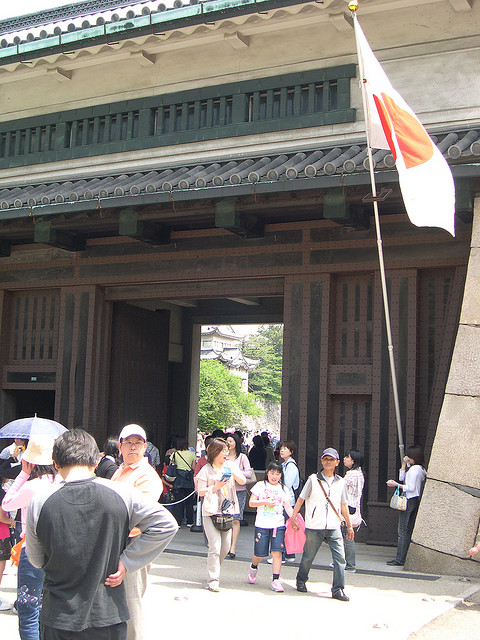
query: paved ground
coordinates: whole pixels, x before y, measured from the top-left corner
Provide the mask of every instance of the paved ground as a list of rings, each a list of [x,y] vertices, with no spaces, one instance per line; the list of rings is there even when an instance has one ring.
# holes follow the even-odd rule
[[[183,635],[207,639],[211,637],[212,611],[216,618],[216,629],[228,632],[228,640],[245,640],[246,634],[254,633],[256,637],[265,638],[273,632],[281,632],[282,637],[299,637],[303,640],[318,640],[326,626],[338,636],[351,632],[356,639],[395,640],[443,640],[448,635],[439,635],[447,629],[449,639],[454,636],[460,640],[480,640],[480,609],[476,602],[461,604],[480,589],[480,581],[462,581],[457,577],[443,577],[408,573],[399,568],[385,566],[386,561],[392,557],[393,548],[357,544],[357,574],[347,574],[346,593],[352,598],[349,603],[333,601],[330,596],[331,573],[329,549],[320,549],[308,584],[309,594],[300,594],[295,589],[296,565],[283,565],[281,577],[285,587],[283,595],[270,591],[271,567],[265,564],[261,565],[256,585],[247,584],[247,574],[253,543],[253,526],[242,527],[236,560],[225,560],[222,569],[220,594],[206,591],[205,547],[202,533],[194,533],[182,526],[167,552],[153,564],[145,600],[146,640],[156,640],[160,636],[168,637],[177,636],[179,622],[186,622],[190,632]],[[0,614],[0,633],[2,640],[18,640],[17,617],[10,611]],[[13,602],[15,595],[15,574],[10,568],[0,588],[0,598]]]

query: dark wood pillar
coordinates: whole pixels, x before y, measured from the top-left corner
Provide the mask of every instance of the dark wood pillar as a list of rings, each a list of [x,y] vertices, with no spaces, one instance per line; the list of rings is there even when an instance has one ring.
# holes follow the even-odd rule
[[[331,444],[331,427],[330,423],[331,405],[327,396],[327,376],[329,357],[331,327],[329,323],[330,275],[316,277],[287,277],[285,283],[284,306],[284,355],[282,421],[282,435],[296,442],[298,449],[297,457],[300,465],[309,474],[318,468],[319,453],[327,444]]]
[[[100,441],[105,433],[107,410],[109,362],[109,352],[111,332],[111,303],[105,302],[102,288],[93,286],[68,288],[61,290],[58,364],[55,413],[61,423],[68,427],[83,427],[94,435]]]
[[[110,385],[107,434],[118,434],[124,425],[133,422],[139,424],[153,434],[153,441],[163,450],[166,440],[168,405],[168,356],[169,334],[169,313],[152,311],[122,303],[114,303],[113,315],[111,350]],[[187,403],[187,399],[176,396],[175,401],[179,403]]]

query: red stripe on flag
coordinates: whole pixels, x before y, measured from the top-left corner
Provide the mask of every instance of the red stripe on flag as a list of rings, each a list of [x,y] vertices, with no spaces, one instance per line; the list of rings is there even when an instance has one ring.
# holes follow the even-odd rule
[[[392,134],[392,130],[389,115],[382,101],[373,93],[373,97],[382,126],[388,145],[391,151],[395,161],[396,161],[397,157],[396,149],[393,141]]]
[[[407,111],[398,106],[395,102],[389,95],[382,93],[383,100],[393,126],[400,151],[402,155],[407,169],[423,164],[432,158],[434,151],[432,142],[427,133],[418,119]]]

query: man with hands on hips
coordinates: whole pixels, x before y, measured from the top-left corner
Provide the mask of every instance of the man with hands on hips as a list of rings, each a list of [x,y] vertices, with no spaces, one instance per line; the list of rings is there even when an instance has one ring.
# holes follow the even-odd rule
[[[147,499],[139,492],[123,484],[96,477],[93,472],[99,458],[99,452],[95,440],[82,429],[73,429],[58,436],[53,449],[53,461],[64,482],[52,484],[47,491],[35,494],[30,503],[27,517],[26,550],[31,563],[45,571],[45,579],[40,623],[42,640],[70,640],[74,638],[93,640],[126,640],[126,621],[129,617],[123,581],[126,573],[135,572],[156,558],[172,539],[178,528],[176,521],[164,507]],[[136,526],[141,534],[127,547],[128,533]]]

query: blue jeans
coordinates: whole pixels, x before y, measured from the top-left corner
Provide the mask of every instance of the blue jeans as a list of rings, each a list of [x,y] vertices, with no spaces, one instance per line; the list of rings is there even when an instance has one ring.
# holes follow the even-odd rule
[[[303,553],[298,572],[296,577],[297,583],[304,584],[307,582],[311,566],[320,547],[323,541],[327,543],[331,551],[334,568],[333,572],[332,595],[345,588],[345,565],[344,548],[342,535],[340,529],[328,530],[319,530],[305,528],[306,540]]]
[[[17,607],[19,623],[19,632],[21,640],[39,640],[39,614],[41,606],[41,598],[44,579],[44,571],[36,568],[29,562],[24,545],[21,550],[17,576]]]
[[[356,569],[356,557],[355,540],[348,541],[346,537],[347,535],[347,530],[346,526],[342,526],[342,533],[344,545],[344,549],[346,562],[346,567],[349,569]]]
[[[407,499],[407,509],[404,511],[399,511],[398,534],[398,541],[396,559],[398,563],[404,563],[410,543],[414,527],[420,500],[419,496]]]

